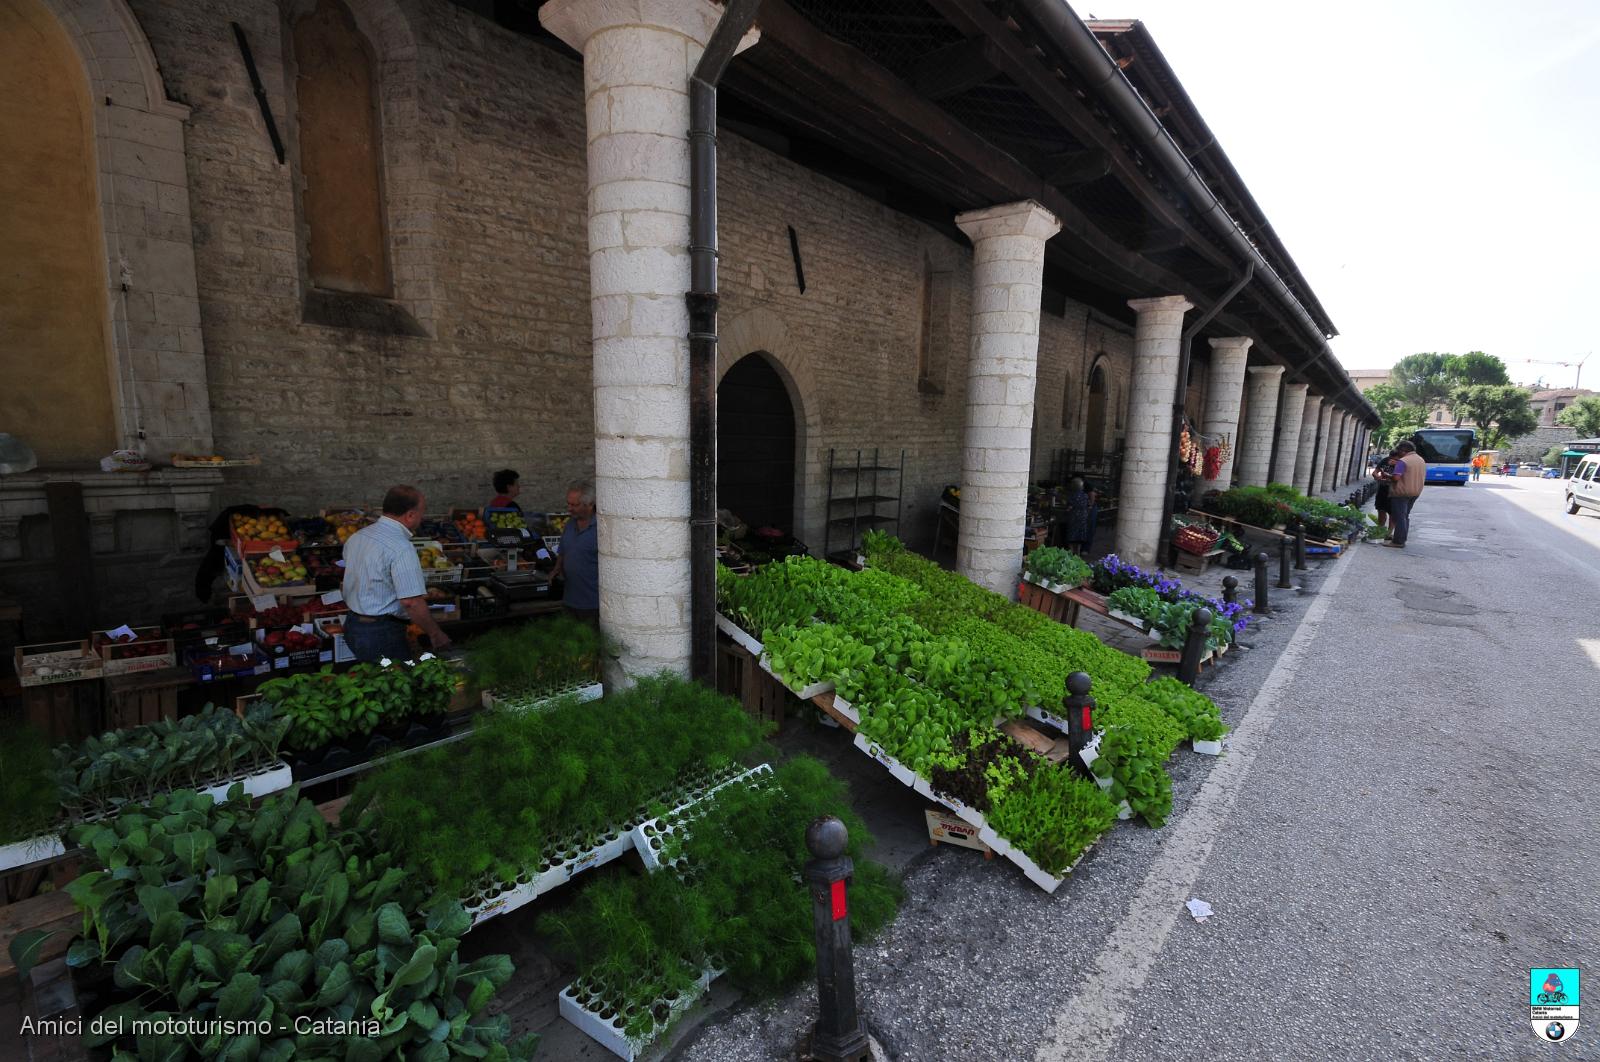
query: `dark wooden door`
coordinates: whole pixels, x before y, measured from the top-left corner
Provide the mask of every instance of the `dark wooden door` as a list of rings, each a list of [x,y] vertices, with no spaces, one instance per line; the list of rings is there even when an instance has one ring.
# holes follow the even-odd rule
[[[723,378],[718,390],[718,506],[731,511],[753,529],[771,525],[792,534],[794,529],[795,445],[795,411],[782,378],[762,354],[749,354],[734,365]]]
[[[1086,418],[1085,459],[1091,462],[1098,461],[1103,457],[1107,399],[1107,382],[1103,368],[1096,367],[1091,376]]]

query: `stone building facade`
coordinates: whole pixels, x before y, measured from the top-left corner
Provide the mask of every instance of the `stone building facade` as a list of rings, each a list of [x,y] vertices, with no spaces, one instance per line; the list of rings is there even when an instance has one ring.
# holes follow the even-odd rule
[[[329,0],[18,0],[33,22],[78,56],[85,90],[75,104],[96,135],[87,156],[102,202],[110,369],[123,397],[107,434],[163,463],[173,451],[261,456],[259,467],[116,478],[105,495],[92,550],[103,574],[97,623],[149,617],[186,601],[210,517],[230,503],[273,504],[301,514],[332,504],[374,504],[390,482],[415,482],[437,508],[485,501],[494,468],[519,468],[529,508],[560,505],[566,481],[594,476],[595,440],[583,70],[578,60],[441,0],[350,0],[342,5],[367,57],[345,58],[372,93],[387,286],[381,293],[323,290],[312,280],[308,207],[295,44],[302,20],[328,16]],[[940,489],[961,479],[971,321],[972,246],[726,130],[720,138],[723,369],[754,353],[776,366],[796,411],[796,535],[821,548],[830,450],[906,451],[903,536],[919,546],[931,540]],[[1032,471],[1057,448],[1115,450],[1125,433],[1135,328],[1052,290],[1040,312]],[[0,591],[48,597],[46,481],[84,479],[81,460],[0,482]],[[281,163],[240,48],[248,48],[284,155]],[[1191,395],[1198,409],[1206,374],[1198,366]],[[791,248],[791,229],[805,273],[802,293]]]

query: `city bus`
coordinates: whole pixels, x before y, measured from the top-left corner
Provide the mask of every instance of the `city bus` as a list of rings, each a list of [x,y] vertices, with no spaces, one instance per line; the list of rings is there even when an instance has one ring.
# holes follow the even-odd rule
[[[1475,429],[1467,427],[1439,428],[1421,428],[1409,437],[1427,466],[1426,482],[1430,485],[1443,484],[1465,485],[1469,480],[1471,463],[1477,438]]]

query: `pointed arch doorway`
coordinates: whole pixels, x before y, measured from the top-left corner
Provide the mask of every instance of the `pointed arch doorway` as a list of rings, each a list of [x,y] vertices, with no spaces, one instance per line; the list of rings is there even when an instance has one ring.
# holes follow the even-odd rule
[[[1086,414],[1085,443],[1084,448],[1086,461],[1098,463],[1105,455],[1104,443],[1108,397],[1108,382],[1103,364],[1097,364],[1092,369],[1089,382],[1089,393]]]
[[[717,506],[729,510],[754,529],[768,525],[795,534],[796,410],[785,380],[762,352],[747,354],[727,370],[718,387]]]

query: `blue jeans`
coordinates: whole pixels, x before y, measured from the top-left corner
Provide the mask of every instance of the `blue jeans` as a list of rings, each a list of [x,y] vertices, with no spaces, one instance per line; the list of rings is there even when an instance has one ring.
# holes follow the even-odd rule
[[[349,616],[345,625],[345,641],[357,661],[375,663],[385,658],[396,661],[410,659],[412,654],[407,641],[405,623],[387,620],[371,622]]]
[[[1405,545],[1408,536],[1410,511],[1417,500],[1417,497],[1404,497],[1391,494],[1388,501],[1388,509],[1393,530],[1392,541],[1397,545]]]

